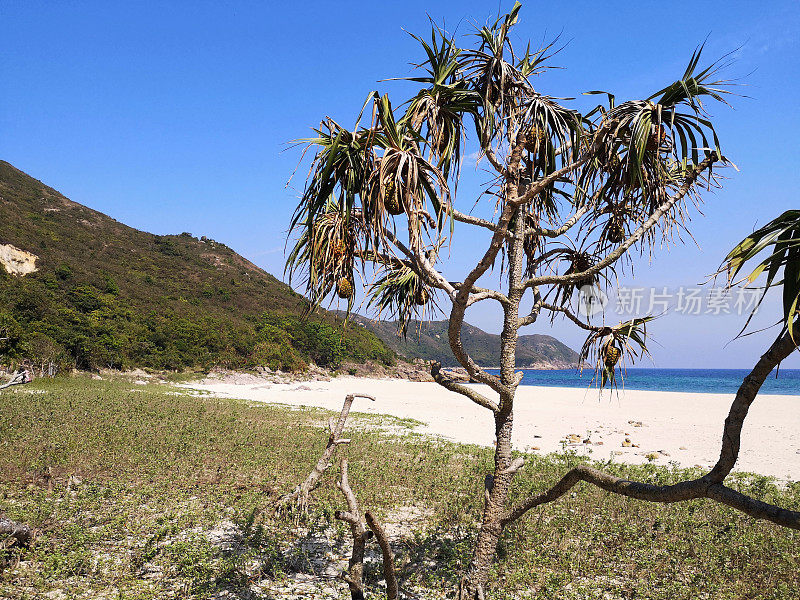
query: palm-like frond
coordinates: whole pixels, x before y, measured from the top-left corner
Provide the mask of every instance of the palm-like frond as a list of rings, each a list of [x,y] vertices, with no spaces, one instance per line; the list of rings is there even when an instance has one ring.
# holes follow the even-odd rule
[[[367,179],[367,188],[380,191],[379,197],[386,198],[386,186],[391,184],[409,218],[418,230],[438,228],[450,213],[451,200],[449,187],[445,176],[439,168],[429,162],[423,155],[420,148],[421,138],[408,119],[395,120],[388,96],[376,96],[376,118],[374,142],[377,148],[383,151],[382,155],[375,159],[373,168]],[[375,214],[375,206],[365,205],[366,214],[371,215],[371,226],[377,244],[381,244],[385,215]],[[433,216],[427,211],[432,208]]]
[[[594,363],[594,380],[600,374],[599,385],[600,389],[605,388],[609,383],[616,388],[616,370],[618,369],[623,379],[626,359],[631,362],[646,356],[651,356],[647,346],[647,323],[656,318],[651,315],[645,317],[637,318],[621,323],[613,327],[605,327],[595,330],[588,336],[581,349],[579,356],[579,362],[582,366],[587,363]]]
[[[540,179],[558,169],[556,150],[560,148],[578,148],[580,139],[583,135],[582,117],[577,111],[561,106],[555,98],[531,91],[519,101],[519,121],[529,134],[544,132],[544,143],[538,143],[536,150],[532,154],[532,158],[536,167],[536,178]],[[575,156],[571,153],[558,154],[562,160],[570,160]]]
[[[337,278],[348,277],[351,282],[355,255],[364,256],[370,250],[377,251],[388,246],[385,239],[387,228],[392,228],[394,211],[387,210],[387,199],[395,199],[419,232],[437,230],[431,237],[440,238],[441,225],[449,213],[450,194],[446,179],[441,170],[427,161],[420,151],[421,139],[405,117],[397,121],[388,98],[373,93],[374,119],[371,127],[350,132],[328,118],[317,131],[317,137],[300,141],[316,149],[303,195],[291,221],[290,232],[297,235],[296,243],[287,260],[287,270],[291,275],[298,270],[305,270],[307,288],[313,305],[318,305],[333,289]],[[349,239],[348,265],[332,262],[329,250],[339,238]]]
[[[412,99],[408,111],[408,117],[428,144],[432,158],[436,161],[437,167],[448,177],[452,172],[457,178],[463,137],[463,120],[465,115],[476,116],[479,98],[475,92],[466,88],[464,81],[459,83],[422,90]]]
[[[428,60],[415,66],[426,70],[428,75],[403,79],[430,86],[421,90],[410,101],[405,117],[426,141],[438,167],[447,176],[453,172],[457,180],[463,134],[463,119],[466,114],[476,118],[481,101],[479,94],[470,88],[461,76],[459,58],[461,51],[456,45],[454,39],[446,34],[443,30],[432,24],[429,42],[416,35],[411,35],[422,45]]]
[[[386,313],[398,322],[398,328],[404,336],[407,332],[408,324],[413,319],[422,317],[426,308],[434,303],[434,290],[428,286],[416,272],[408,266],[395,264],[385,267],[382,275],[369,289],[370,300],[367,308],[374,307],[377,311],[379,316]]]
[[[727,271],[729,287],[738,282],[737,278],[745,265],[763,253],[768,254],[745,279],[746,284],[752,284],[765,272],[766,278],[760,299],[745,323],[744,331],[769,290],[778,286],[782,287],[783,299],[783,331],[789,330],[791,335],[795,333],[791,325],[798,317],[800,306],[800,210],[789,210],[742,240],[725,258],[722,269]],[[779,278],[782,271],[782,279]]]
[[[613,94],[593,90],[587,94],[607,94],[608,108],[600,106],[586,116],[598,115],[596,123],[590,125],[582,148],[586,151],[593,146],[597,152],[585,165],[578,178],[577,188],[581,190],[599,190],[600,196],[624,209],[621,217],[615,217],[614,229],[618,231],[620,223],[625,229],[633,230],[651,215],[656,208],[681,185],[686,174],[711,150],[720,153],[718,137],[711,121],[707,119],[702,101],[706,97],[723,102],[730,82],[716,78],[719,71],[725,65],[717,62],[702,70],[698,70],[702,47],[694,51],[682,78],[645,99],[617,103]],[[684,228],[689,216],[682,203],[678,203],[660,224],[662,239],[670,240],[675,232]],[[658,241],[659,232],[652,228],[637,244],[641,251]],[[606,211],[605,206],[599,205],[587,218],[587,222],[597,223]],[[705,176],[707,183],[712,184],[717,180],[710,170]],[[609,240],[606,234],[600,244]],[[691,191],[687,198],[695,198]]]
[[[375,132],[367,128],[351,132],[328,117],[316,130],[318,137],[298,140],[307,145],[307,151],[312,148],[316,149],[303,195],[291,222],[290,229],[294,228],[304,221],[308,224],[316,214],[326,210],[326,206],[331,198],[335,198],[346,212],[352,210],[356,205],[357,200],[364,187],[365,180],[375,160],[373,148]]]
[[[304,273],[306,289],[313,306],[319,305],[341,280],[349,280],[352,284],[356,263],[356,255],[365,242],[364,227],[357,211],[346,212],[335,199],[330,198],[322,211],[316,214],[310,226],[303,228],[294,246],[288,255],[286,268],[291,278],[298,271]],[[352,293],[348,297],[348,311],[352,305]]]
[[[500,130],[498,126],[509,107],[516,104],[519,90],[529,87],[526,77],[517,65],[517,60],[508,36],[510,30],[517,22],[521,4],[517,2],[508,14],[497,19],[494,23],[484,26],[477,30],[476,35],[479,41],[479,47],[472,49],[466,49],[461,53],[460,66],[464,79],[474,91],[480,95],[483,107],[480,115],[475,120],[478,137],[482,144],[487,143],[498,135]],[[527,71],[532,68],[526,61],[519,66]],[[530,63],[531,56],[528,52],[527,56]]]
[[[708,96],[715,100],[728,104],[722,95],[731,93],[729,89],[731,81],[722,79],[713,79],[727,64],[723,62],[727,57],[713,63],[701,71],[696,72],[704,46],[704,43],[694,51],[682,78],[650,96],[649,101],[661,96],[657,103],[659,106],[672,107],[682,103],[688,104],[696,114],[705,113],[702,103],[702,96]]]
[[[723,94],[729,94],[730,81],[715,78],[724,65],[717,62],[697,72],[703,46],[694,51],[682,78],[643,100],[625,102],[607,110],[604,118],[615,123],[614,147],[625,147],[627,157],[636,169],[640,166],[647,152],[672,152],[682,163],[690,160],[695,163],[700,162],[700,153],[705,149],[714,149],[721,155],[718,138],[712,123],[705,116],[705,110],[702,101],[705,96],[724,102]],[[671,136],[664,136],[664,142],[659,140],[661,127]],[[713,145],[709,142],[709,138],[713,140]]]
[[[530,43],[527,45],[525,54],[519,57],[516,67],[523,78],[529,78],[533,76],[539,75],[551,68],[548,64],[549,60],[564,48],[555,48],[560,36],[557,36],[554,40],[547,44],[532,52]]]

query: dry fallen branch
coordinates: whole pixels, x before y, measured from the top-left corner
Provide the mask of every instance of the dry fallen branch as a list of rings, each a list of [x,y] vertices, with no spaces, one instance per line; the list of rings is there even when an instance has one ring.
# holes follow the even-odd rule
[[[36,530],[25,524],[13,521],[4,517],[0,517],[0,547],[9,547],[13,545],[24,547],[28,547],[32,545],[36,537]]]
[[[388,539],[383,529],[370,511],[366,511],[365,517],[369,530],[365,528],[355,494],[349,484],[347,460],[343,458],[341,462],[341,473],[340,480],[336,484],[345,498],[348,510],[335,512],[335,517],[350,524],[353,541],[353,550],[344,579],[349,584],[352,600],[360,600],[364,599],[363,588],[363,564],[366,541],[374,535],[377,540],[382,552],[384,578],[386,582],[386,592],[387,600],[396,600],[398,596],[398,585],[394,568],[394,555],[389,544]]]
[[[394,568],[394,556],[385,533],[381,526],[375,519],[370,511],[366,511],[365,516],[368,526],[375,536],[381,549],[383,558],[383,570],[386,583],[386,592],[387,600],[396,600],[398,596],[398,585]]]
[[[0,385],[0,390],[7,388],[11,386],[16,385],[30,383],[32,379],[31,373],[27,369],[22,371],[15,371],[12,375],[10,380],[4,384]]]
[[[276,509],[280,509],[294,501],[301,512],[306,509],[310,492],[316,488],[325,471],[332,466],[331,460],[338,446],[342,444],[348,444],[350,440],[341,436],[353,402],[356,397],[365,398],[374,401],[374,397],[363,394],[350,394],[346,397],[338,419],[335,423],[333,417],[329,421],[329,435],[325,450],[306,479],[291,492],[278,499],[274,505]]]
[[[341,480],[336,484],[344,496],[348,507],[348,511],[336,511],[335,517],[350,524],[353,541],[353,550],[348,566],[348,571],[342,576],[349,586],[352,600],[364,600],[363,585],[363,564],[366,540],[372,536],[372,531],[368,531],[364,526],[356,498],[349,484],[347,460],[343,458],[341,462]]]

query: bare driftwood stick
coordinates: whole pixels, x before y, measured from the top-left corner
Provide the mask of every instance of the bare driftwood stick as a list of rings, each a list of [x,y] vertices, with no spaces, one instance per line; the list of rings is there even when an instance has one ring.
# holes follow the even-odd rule
[[[749,408],[766,378],[773,369],[798,348],[787,332],[777,339],[744,380],[737,393],[724,426],[720,459],[712,470],[702,477],[668,486],[658,486],[622,479],[584,465],[572,469],[562,479],[546,492],[528,498],[506,513],[501,522],[504,526],[516,520],[534,507],[554,501],[561,497],[581,480],[613,493],[653,502],[670,503],[696,498],[707,498],[727,505],[755,518],[768,520],[782,526],[800,530],[800,512],[785,509],[757,500],[723,485],[724,480],[730,472],[738,458],[741,430]]]
[[[36,530],[25,524],[12,521],[4,517],[0,517],[0,546],[7,547],[15,544],[19,546],[26,547],[30,546],[34,542],[36,535]]]
[[[336,484],[344,496],[348,507],[348,511],[336,511],[335,517],[350,524],[353,540],[353,551],[349,561],[348,570],[343,576],[349,587],[352,600],[364,600],[363,585],[363,564],[366,541],[372,536],[372,532],[367,530],[362,521],[356,498],[349,484],[348,475],[348,467],[346,459],[341,458],[341,480]]]
[[[24,370],[22,371],[15,371],[12,375],[10,380],[4,384],[0,385],[0,390],[7,388],[14,385],[29,383],[31,382],[32,378],[28,370]]]
[[[387,600],[396,600],[398,596],[398,585],[394,568],[394,556],[385,533],[381,526],[375,519],[370,511],[366,511],[365,516],[367,524],[375,536],[381,549],[383,557],[383,570],[386,583],[386,592]]]
[[[325,449],[314,467],[306,479],[291,492],[283,496],[276,501],[275,508],[280,508],[295,500],[302,510],[306,507],[310,492],[317,487],[319,481],[326,470],[332,466],[330,461],[334,454],[338,445],[350,443],[349,439],[341,437],[349,413],[355,397],[364,398],[375,401],[373,396],[362,394],[350,394],[346,397],[338,419],[335,423],[333,417],[329,421],[329,438]]]

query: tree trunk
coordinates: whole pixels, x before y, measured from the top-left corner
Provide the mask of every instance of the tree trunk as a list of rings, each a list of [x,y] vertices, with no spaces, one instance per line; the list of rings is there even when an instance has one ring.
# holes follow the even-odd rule
[[[499,409],[495,414],[496,447],[494,473],[487,478],[485,507],[481,527],[470,564],[461,586],[460,600],[483,600],[489,573],[504,526],[502,521],[514,473],[511,468],[512,458],[513,404],[517,383],[515,368],[519,321],[519,306],[524,290],[521,285],[523,262],[523,251],[524,237],[523,229],[525,206],[515,216],[514,238],[509,244],[508,303],[504,308],[504,318],[501,336],[501,351],[500,378],[505,390],[501,395]]]
[[[507,501],[513,474],[506,471],[511,463],[511,440],[513,420],[513,412],[506,413],[498,413],[495,418],[497,440],[495,454],[495,466],[493,474],[486,477],[486,501],[481,526],[470,563],[462,583],[459,600],[483,600],[484,591],[500,537],[503,531],[502,519]]]

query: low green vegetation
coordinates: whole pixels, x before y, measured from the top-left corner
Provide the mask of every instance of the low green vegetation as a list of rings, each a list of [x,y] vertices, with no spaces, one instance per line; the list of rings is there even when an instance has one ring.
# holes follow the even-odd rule
[[[101,213],[71,201],[7,163],[0,160],[0,242],[36,255],[36,271],[24,276],[10,276],[0,264],[0,339],[0,364],[15,365],[23,361],[43,369],[52,364],[58,369],[121,369],[139,367],[168,370],[189,368],[268,366],[273,369],[302,370],[310,360],[321,366],[334,366],[343,361],[393,363],[395,354],[365,328],[344,324],[325,310],[305,317],[309,305],[303,297],[220,242],[188,234],[160,236],[130,228]]]
[[[332,516],[344,503],[333,485],[334,467],[316,492],[304,528],[296,529],[291,515],[276,517],[264,510],[278,494],[289,490],[304,477],[325,445],[328,411],[260,405],[195,395],[169,385],[135,385],[122,377],[99,381],[78,377],[43,380],[3,391],[0,415],[0,513],[42,529],[37,545],[20,553],[12,548],[0,555],[0,598],[37,598],[58,589],[68,598],[207,598],[226,590],[270,599],[298,571],[313,573],[326,551],[311,552],[299,542],[327,530],[335,543],[344,542],[350,533]],[[532,513],[506,533],[495,568],[493,598],[588,598],[687,599],[800,599],[800,535],[709,502],[695,501],[673,505],[651,505],[583,486],[567,497]],[[396,544],[402,589],[427,590],[422,597],[441,597],[456,587],[482,507],[484,473],[491,470],[491,449],[447,443],[415,435],[401,420],[355,414],[345,430],[353,442],[339,450],[350,461],[351,483],[363,509],[372,509],[385,524],[392,524],[400,510],[421,516]],[[529,463],[516,480],[514,495],[545,489],[580,459],[574,455],[528,456]],[[800,484],[779,485],[764,476],[737,475],[734,484],[758,498],[794,509],[800,508]],[[641,466],[604,465],[605,469],[651,483],[668,483],[693,474],[650,464]],[[380,569],[368,563],[367,585],[375,594]],[[237,543],[226,544],[224,532],[233,528]],[[328,582],[346,596],[344,583]]]

